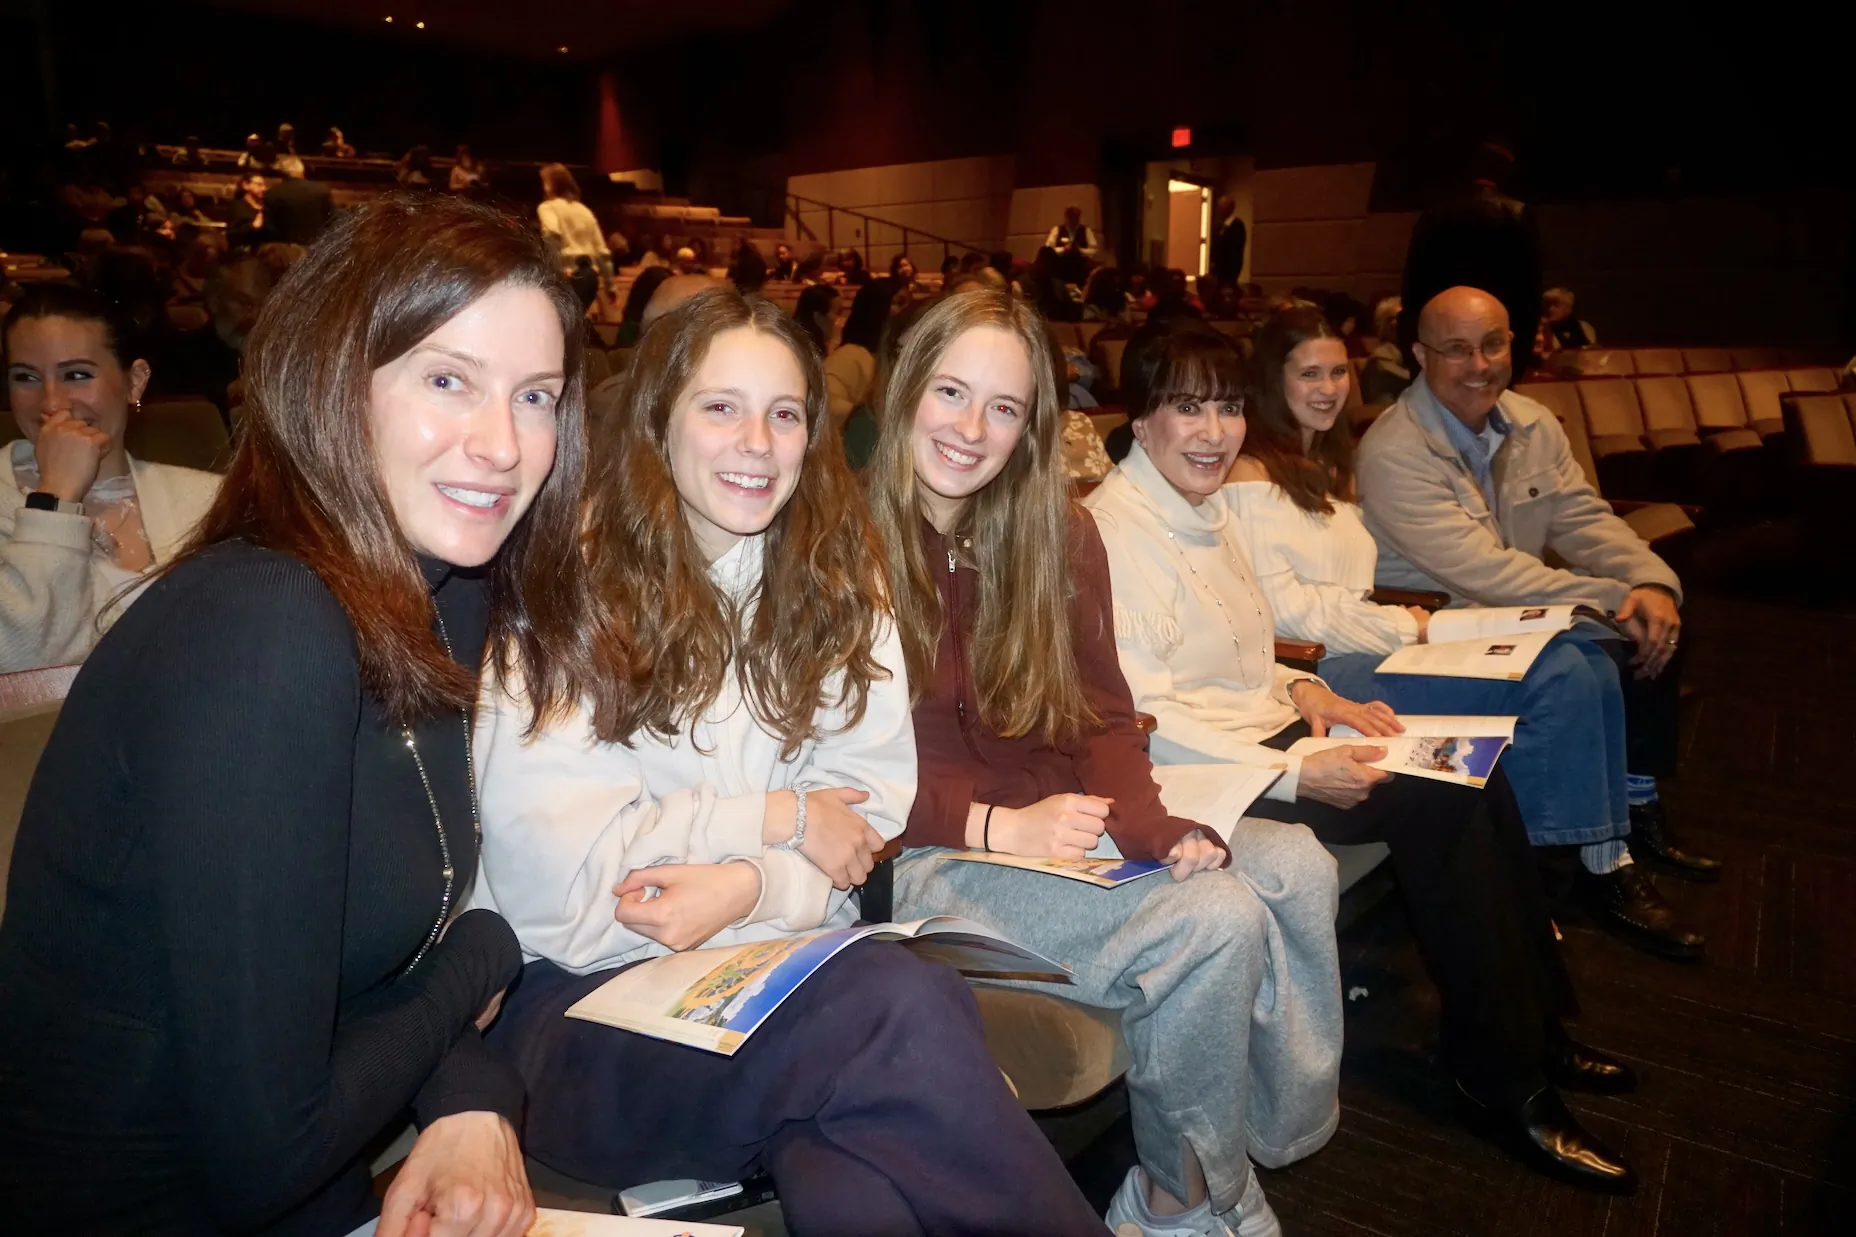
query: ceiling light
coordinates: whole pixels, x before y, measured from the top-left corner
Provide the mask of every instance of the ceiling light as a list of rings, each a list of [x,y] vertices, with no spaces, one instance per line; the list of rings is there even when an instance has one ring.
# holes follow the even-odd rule
[[[425,28],[425,21],[419,21],[415,23],[415,28],[422,30]]]
[[[384,20],[388,23],[392,23],[394,20],[393,16],[387,15]]]
[[[558,53],[565,54],[570,50],[568,46],[562,46],[557,49]]]

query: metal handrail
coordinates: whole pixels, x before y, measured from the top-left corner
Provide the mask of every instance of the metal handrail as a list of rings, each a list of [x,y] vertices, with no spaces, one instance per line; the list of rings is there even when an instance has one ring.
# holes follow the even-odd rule
[[[902,247],[905,252],[909,251],[911,235],[943,246],[943,261],[951,256],[954,248],[980,253],[989,253],[985,247],[949,238],[891,220],[796,194],[789,191],[785,195],[785,212],[801,233],[816,241],[818,236],[804,221],[799,206],[803,205],[825,210],[827,215],[827,246],[835,252],[838,248],[835,242],[835,214],[842,213],[864,222],[862,246],[866,270],[871,264],[871,250],[870,224],[878,224],[899,230],[902,234]]]

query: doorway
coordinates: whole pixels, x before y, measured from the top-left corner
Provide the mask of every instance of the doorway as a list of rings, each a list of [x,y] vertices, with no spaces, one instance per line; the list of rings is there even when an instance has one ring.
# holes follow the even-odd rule
[[[1210,188],[1203,184],[1173,177],[1168,180],[1168,222],[1166,248],[1166,267],[1178,269],[1193,277],[1205,274],[1208,269],[1212,202]]]

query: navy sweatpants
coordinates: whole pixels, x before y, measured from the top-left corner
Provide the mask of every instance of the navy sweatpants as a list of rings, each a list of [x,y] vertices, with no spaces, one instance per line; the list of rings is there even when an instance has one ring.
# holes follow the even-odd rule
[[[530,1097],[522,1142],[530,1155],[571,1176],[616,1188],[663,1179],[736,1180],[764,1167],[776,1182],[788,1228],[803,1237],[925,1237],[936,1234],[1069,1237],[1105,1231],[1052,1148],[1012,1095],[983,1043],[977,1008],[961,975],[891,943],[863,941],[840,953],[791,996],[731,1058],[564,1016],[564,1010],[614,973],[575,976],[543,961],[526,967],[485,1042],[524,1076]]]

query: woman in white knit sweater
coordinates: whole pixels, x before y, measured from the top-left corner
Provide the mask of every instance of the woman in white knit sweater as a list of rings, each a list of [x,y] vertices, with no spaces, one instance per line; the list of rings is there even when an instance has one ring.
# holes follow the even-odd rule
[[[612,296],[614,272],[610,250],[595,213],[582,202],[578,185],[565,165],[551,162],[540,170],[544,199],[537,208],[538,220],[543,233],[561,255],[564,273],[571,275],[577,257],[587,256],[599,273],[601,305],[608,302]]]
[[[472,903],[504,914],[530,960],[485,1042],[521,1072],[530,1094],[523,1141],[528,1153],[576,1177],[619,1186],[677,1178],[736,1180],[764,1167],[776,1180],[790,1228],[820,1235],[1086,1232],[1096,1219],[989,1059],[966,985],[956,972],[879,941],[853,943],[784,1001],[731,1057],[564,1017],[566,1009],[624,966],[675,951],[781,938],[854,920],[849,891],[871,872],[874,852],[904,828],[916,790],[916,759],[904,660],[883,594],[881,561],[856,484],[828,436],[819,361],[797,325],[774,305],[725,286],[697,294],[644,335],[619,406],[598,430],[585,526],[598,610],[587,635],[605,672],[578,707],[526,734],[523,684],[505,675],[486,700],[474,744],[481,781],[484,856]]]
[[[1681,927],[1649,878],[1633,865],[1624,839],[1629,832],[1624,703],[1615,661],[1581,628],[1554,639],[1520,682],[1375,673],[1385,655],[1428,636],[1428,611],[1370,602],[1378,548],[1362,520],[1355,493],[1352,431],[1340,418],[1351,376],[1343,343],[1317,310],[1288,308],[1275,316],[1255,334],[1243,448],[1226,491],[1255,571],[1282,634],[1326,645],[1319,673],[1344,696],[1383,700],[1404,713],[1519,716],[1514,742],[1503,760],[1534,845],[1579,847],[1581,888],[1596,907],[1628,903],[1630,915],[1597,914],[1595,920],[1633,943],[1670,957],[1699,955],[1703,939]]]
[[[1633,1190],[1633,1171],[1582,1128],[1558,1095],[1558,1087],[1615,1092],[1635,1085],[1629,1069],[1573,1042],[1558,1021],[1573,999],[1514,796],[1499,765],[1483,790],[1387,773],[1370,765],[1386,754],[1370,737],[1396,734],[1401,726],[1389,706],[1342,698],[1316,677],[1273,662],[1274,621],[1224,494],[1224,481],[1244,438],[1242,359],[1224,336],[1183,323],[1150,325],[1131,342],[1121,371],[1136,444],[1089,499],[1109,557],[1118,655],[1136,706],[1157,718],[1150,751],[1156,763],[1232,762],[1285,768],[1275,787],[1248,814],[1306,824],[1326,843],[1386,842],[1423,959],[1442,999],[1442,1056],[1471,1118],[1534,1168],[1591,1189]],[[1297,739],[1343,722],[1368,737],[1358,743],[1294,757],[1285,751]]]
[[[125,332],[105,303],[90,293],[68,286],[42,285],[29,290],[8,314],[0,333],[4,343],[8,399],[23,438],[8,448],[12,485],[0,485],[0,673],[81,662],[152,570],[170,561],[214,500],[220,479],[211,473],[131,459],[124,446],[124,430],[151,376],[150,366],[130,352]]]

